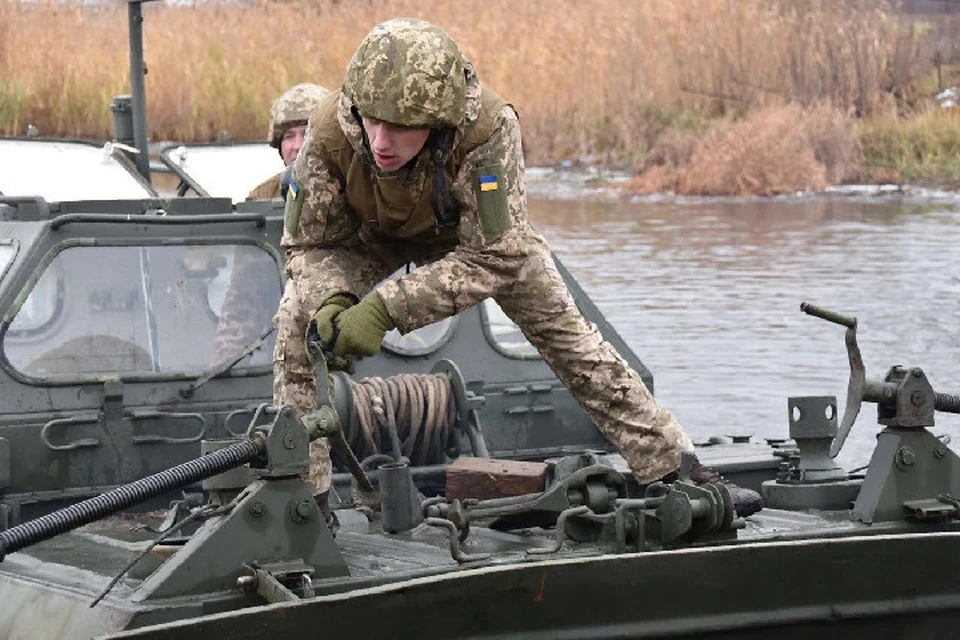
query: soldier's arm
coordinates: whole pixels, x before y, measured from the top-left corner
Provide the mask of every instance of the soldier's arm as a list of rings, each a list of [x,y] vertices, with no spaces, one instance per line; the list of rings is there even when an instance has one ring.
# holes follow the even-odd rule
[[[527,222],[523,159],[519,123],[512,108],[504,107],[497,127],[491,139],[471,152],[467,157],[450,191],[460,206],[459,245],[445,257],[397,280],[381,284],[377,289],[398,329],[404,333],[452,315],[496,294],[534,267],[529,261],[541,261],[546,252],[534,250],[535,245],[544,243],[542,238],[532,230]]]
[[[343,185],[330,169],[325,159],[325,154],[321,144],[313,139],[308,128],[303,147],[294,164],[292,179],[287,191],[284,216],[284,231],[282,244],[287,250],[288,257],[296,255],[304,248],[332,246],[346,237],[355,226],[349,216],[346,205]]]

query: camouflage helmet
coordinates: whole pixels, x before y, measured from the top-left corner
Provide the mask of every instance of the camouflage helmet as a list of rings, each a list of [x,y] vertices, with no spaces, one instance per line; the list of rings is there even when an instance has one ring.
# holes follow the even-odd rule
[[[420,19],[398,18],[376,25],[359,45],[348,66],[342,91],[354,104],[361,116],[407,127],[422,128],[456,127],[464,116],[466,100],[465,61],[457,45],[450,36],[438,27]]]
[[[287,128],[294,125],[306,123],[311,113],[321,100],[329,91],[318,85],[310,83],[302,83],[293,86],[283,93],[273,104],[270,110],[268,137],[268,143],[275,148],[279,148],[282,137]]]

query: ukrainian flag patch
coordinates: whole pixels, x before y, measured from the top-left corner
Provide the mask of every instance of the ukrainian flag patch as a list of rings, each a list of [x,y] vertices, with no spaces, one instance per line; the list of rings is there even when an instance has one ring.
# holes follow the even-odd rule
[[[474,169],[474,175],[478,212],[484,239],[489,242],[496,240],[511,226],[511,220],[508,203],[508,196],[509,186],[504,180],[503,168],[499,165],[488,165]],[[505,188],[499,188],[502,181]]]
[[[494,191],[498,190],[499,186],[496,174],[479,175],[479,186],[481,192]]]
[[[287,182],[287,188],[284,213],[284,225],[287,231],[294,235],[298,233],[299,223],[304,200],[305,192],[297,183],[295,179],[291,176]]]

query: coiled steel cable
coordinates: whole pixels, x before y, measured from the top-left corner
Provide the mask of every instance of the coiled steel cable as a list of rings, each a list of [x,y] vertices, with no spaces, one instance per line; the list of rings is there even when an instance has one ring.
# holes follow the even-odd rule
[[[250,438],[215,451],[201,457],[122,486],[102,494],[0,532],[0,561],[8,554],[118,512],[123,509],[242,465],[256,459],[265,452],[265,443],[259,438]]]
[[[395,454],[397,449],[415,465],[444,462],[446,447],[456,420],[456,407],[450,379],[444,374],[405,374],[386,378],[373,377],[350,383],[357,415],[359,429],[347,435],[351,446],[361,459],[376,454]]]

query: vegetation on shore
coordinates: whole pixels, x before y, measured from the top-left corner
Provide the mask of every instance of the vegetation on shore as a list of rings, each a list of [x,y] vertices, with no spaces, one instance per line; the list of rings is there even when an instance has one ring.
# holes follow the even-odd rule
[[[486,84],[509,99],[520,113],[528,164],[539,165],[571,160],[630,167],[639,174],[627,187],[634,192],[672,190],[683,193],[778,193],[819,188],[842,181],[917,181],[960,186],[960,112],[937,106],[932,97],[939,89],[960,84],[960,15],[907,15],[882,0],[563,0],[520,2],[513,0],[370,0],[366,2],[254,0],[191,6],[143,5],[149,137],[154,140],[210,141],[226,130],[237,140],[264,139],[268,106],[288,86],[305,80],[336,88],[355,46],[374,24],[394,16],[418,16],[442,26],[458,41]],[[21,136],[31,123],[45,136],[110,138],[110,103],[114,95],[129,92],[126,2],[101,6],[0,0],[0,134]]]

